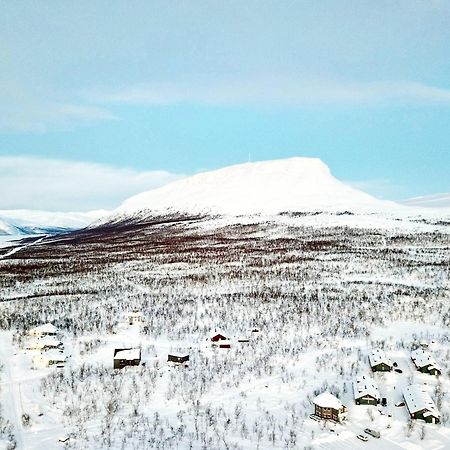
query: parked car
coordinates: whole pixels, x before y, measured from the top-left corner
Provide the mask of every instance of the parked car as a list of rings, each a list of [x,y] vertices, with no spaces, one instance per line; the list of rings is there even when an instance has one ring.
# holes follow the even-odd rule
[[[356,436],[358,437],[357,438],[361,440],[362,441],[366,442],[368,441],[368,437],[364,435],[360,434]]]
[[[401,369],[397,368],[393,369],[395,370],[395,372],[399,373],[403,373],[403,371]]]
[[[404,407],[405,405],[405,403],[403,402],[399,402],[395,403],[395,406],[398,407]]]
[[[380,436],[381,436],[379,431],[373,430],[369,428],[365,428],[367,429],[364,429],[364,432],[375,438],[380,438]]]

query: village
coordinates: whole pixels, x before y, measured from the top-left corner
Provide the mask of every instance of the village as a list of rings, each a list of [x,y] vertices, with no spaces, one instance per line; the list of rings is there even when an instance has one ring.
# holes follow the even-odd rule
[[[327,441],[326,435],[340,436],[349,448],[356,448],[359,442],[365,446],[387,437],[391,441],[392,431],[401,425],[412,432],[416,421],[422,439],[426,440],[427,432],[440,426],[441,414],[438,405],[450,398],[439,383],[442,370],[433,356],[433,349],[441,345],[435,340],[412,340],[408,347],[399,351],[387,352],[380,348],[367,348],[358,371],[349,382],[338,377],[332,386],[318,382],[314,385],[314,374],[307,384],[312,387],[305,409],[305,427],[309,428],[316,441]],[[124,314],[114,334],[93,339],[86,337],[80,338],[76,344],[50,323],[43,324],[28,330],[25,335],[13,338],[12,348],[21,367],[21,372],[26,380],[36,379],[30,396],[23,385],[18,387],[17,413],[24,431],[45,434],[45,415],[49,405],[45,405],[45,396],[36,395],[37,381],[50,377],[60,378],[57,374],[85,365],[95,357],[96,362],[108,371],[110,376],[120,373],[123,378],[141,376],[145,373],[138,370],[155,370],[159,377],[176,377],[193,370],[193,365],[201,361],[200,355],[216,358],[232,358],[233,351],[251,352],[265,336],[258,328],[250,328],[238,336],[232,336],[221,330],[215,330],[201,342],[184,346],[162,342],[158,345],[146,343],[145,330],[148,325],[147,318],[141,311],[136,310]],[[66,427],[59,423],[59,434],[53,448],[77,448],[77,433],[74,427]],[[266,401],[273,402],[276,397],[269,401],[270,391],[267,385],[261,385]],[[53,426],[59,421],[52,417]],[[335,387],[342,384],[342,389]]]

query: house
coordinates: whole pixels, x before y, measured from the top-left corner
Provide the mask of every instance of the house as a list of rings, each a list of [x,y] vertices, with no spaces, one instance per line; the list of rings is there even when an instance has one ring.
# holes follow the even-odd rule
[[[169,353],[167,362],[174,363],[172,364],[179,365],[187,365],[187,364],[189,361],[189,355],[182,356],[172,355],[171,356]]]
[[[221,333],[216,332],[211,336],[210,340],[212,344],[213,347],[226,348],[231,348],[231,340],[223,334]]]
[[[114,366],[113,364],[114,369],[121,369],[127,366],[138,366],[141,361],[141,350],[138,348],[122,348],[120,349],[115,349],[113,359]]]
[[[145,319],[144,315],[140,312],[136,310],[134,311],[126,314],[126,322],[130,325],[142,325],[145,323]]]
[[[36,337],[39,338],[47,336],[56,336],[57,332],[58,331],[56,327],[50,323],[48,323],[43,325],[33,328],[28,331],[28,335],[32,337]]]
[[[35,350],[39,351],[44,352],[51,349],[55,349],[60,350],[64,348],[63,343],[57,339],[53,337],[47,336],[49,337],[45,337],[38,339],[32,339],[26,344],[25,349],[28,350]]]
[[[357,405],[376,405],[380,403],[380,394],[377,386],[373,378],[367,375],[363,375],[355,378],[353,385],[354,398]]]
[[[32,367],[35,369],[45,368],[55,366],[59,368],[63,368],[66,358],[61,352],[53,350],[33,357],[32,362]]]
[[[373,372],[380,371],[391,371],[393,367],[392,361],[388,358],[383,350],[379,349],[373,349],[369,355],[369,363]]]
[[[332,420],[336,422],[342,422],[346,417],[346,408],[337,397],[328,392],[324,392],[316,397],[313,401],[314,407],[315,407],[314,414],[316,417],[327,420]]]
[[[414,419],[421,419],[428,423],[440,423],[440,414],[430,396],[423,385],[411,385],[403,389],[403,396],[411,418]]]
[[[227,340],[229,339],[224,335],[220,333],[216,333],[212,335],[210,339],[213,343],[216,343],[220,341]]]
[[[436,362],[429,352],[421,348],[419,348],[411,352],[411,358],[416,367],[418,371],[429,374],[434,375],[440,375],[442,370],[438,367]]]

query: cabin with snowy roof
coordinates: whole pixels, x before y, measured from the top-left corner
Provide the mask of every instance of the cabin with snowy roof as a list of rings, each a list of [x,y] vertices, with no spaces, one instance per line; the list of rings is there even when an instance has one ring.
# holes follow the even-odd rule
[[[411,352],[411,359],[415,365],[418,371],[429,374],[434,375],[441,375],[441,370],[438,366],[435,360],[428,351],[421,348],[419,348]]]
[[[48,336],[56,336],[58,331],[56,327],[52,324],[50,323],[46,323],[48,324],[41,325],[37,327],[33,328],[28,331],[28,335],[32,337],[40,338]]]
[[[316,397],[313,401],[314,407],[314,415],[319,418],[326,420],[331,420],[337,422],[342,422],[346,418],[347,410],[340,400],[329,392],[324,392]]]
[[[119,349],[115,349],[114,352],[113,362],[114,364],[114,369],[121,369],[127,366],[138,366],[141,361],[141,350],[138,348],[123,348]]]
[[[388,358],[383,350],[379,349],[373,349],[369,355],[369,363],[373,372],[380,371],[384,372],[387,371],[391,371],[393,367],[392,361]]]
[[[174,365],[187,365],[189,361],[189,355],[179,356],[181,355],[172,355],[170,354],[169,353],[167,362],[170,363],[172,363]]]
[[[357,405],[379,405],[381,397],[377,386],[373,378],[367,375],[363,375],[355,378],[353,385],[354,398]]]
[[[211,342],[213,347],[226,348],[231,348],[231,343],[230,339],[223,334],[221,333],[216,332],[214,333],[213,333],[210,339]]]
[[[403,396],[411,418],[414,419],[421,419],[428,423],[440,423],[440,414],[434,402],[431,398],[424,385],[411,385],[403,389]]]

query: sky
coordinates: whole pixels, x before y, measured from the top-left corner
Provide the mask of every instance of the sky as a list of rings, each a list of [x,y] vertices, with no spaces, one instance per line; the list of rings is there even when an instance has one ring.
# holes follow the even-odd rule
[[[399,199],[450,191],[450,0],[323,0],[319,2],[298,0],[156,1],[29,1],[0,2],[0,190],[0,209],[84,210],[116,207],[130,195],[159,186],[186,175],[242,162],[304,156],[322,158],[336,177],[380,198]]]

